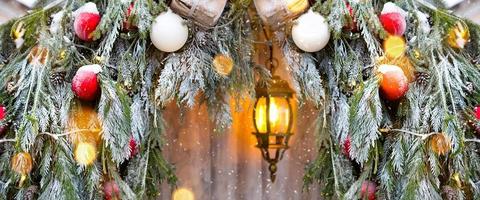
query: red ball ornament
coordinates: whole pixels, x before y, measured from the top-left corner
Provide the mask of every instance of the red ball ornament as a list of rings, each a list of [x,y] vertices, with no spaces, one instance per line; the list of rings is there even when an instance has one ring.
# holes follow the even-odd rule
[[[87,66],[82,66],[76,73],[72,81],[72,90],[77,97],[82,100],[89,101],[91,101],[95,99],[98,93],[99,88],[97,78],[97,74],[101,71],[101,67],[98,65],[85,65]]]
[[[388,100],[393,101],[397,100],[404,96],[408,90],[408,79],[401,68],[397,66],[384,64],[380,66],[378,70],[382,76],[381,75],[380,82],[380,88],[382,92],[384,98]]]
[[[127,10],[125,17],[126,17],[126,18],[123,23],[123,29],[126,30],[132,30],[137,28],[134,24],[130,23],[128,19],[130,18],[131,14],[132,11],[134,7],[134,3],[132,2]]]
[[[480,120],[480,106],[476,106],[474,109],[475,114],[475,118],[478,120]]]
[[[6,107],[2,105],[0,105],[0,121],[6,120],[5,119],[7,114],[6,111]],[[6,129],[6,125],[2,126],[0,126],[0,136],[2,136]]]
[[[365,199],[367,198],[369,200],[375,200],[376,187],[377,187],[376,183],[375,183],[371,181],[365,181],[362,183],[361,190],[361,199]]]
[[[99,23],[101,18],[95,4],[90,2],[88,3],[87,3],[76,11],[74,13],[75,20],[74,21],[74,30],[78,38],[79,38],[84,41],[91,41],[93,40],[93,36],[92,34],[95,30]]]
[[[105,195],[105,199],[108,200],[116,200],[121,198],[120,194],[120,190],[118,186],[115,181],[111,180],[112,181],[105,182],[103,185],[103,190]]]
[[[343,154],[349,158],[349,159],[351,158],[350,155],[351,140],[350,136],[347,136],[347,137],[343,143]]]
[[[133,137],[131,137],[129,142],[130,152],[130,158],[134,157],[137,153],[138,154],[137,142],[136,141]]]
[[[390,2],[385,4],[380,16],[380,21],[384,28],[389,34],[394,35],[400,36],[404,34],[406,30],[406,18],[405,20],[406,13],[400,8],[394,4]]]

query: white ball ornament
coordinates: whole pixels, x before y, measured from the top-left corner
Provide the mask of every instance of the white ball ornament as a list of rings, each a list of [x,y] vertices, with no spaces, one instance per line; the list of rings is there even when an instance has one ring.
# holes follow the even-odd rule
[[[308,12],[300,16],[296,21],[292,28],[292,36],[293,40],[297,47],[306,52],[316,52],[324,48],[327,44],[330,38],[330,34],[328,22],[326,20],[323,16],[316,12],[314,12],[310,9]]]
[[[178,15],[174,13],[168,8],[168,12],[164,12],[157,16],[152,25],[150,33],[150,37],[152,42],[156,48],[162,51],[167,52],[173,52],[178,50],[183,47],[186,42],[188,38],[188,27],[184,24],[184,20]]]

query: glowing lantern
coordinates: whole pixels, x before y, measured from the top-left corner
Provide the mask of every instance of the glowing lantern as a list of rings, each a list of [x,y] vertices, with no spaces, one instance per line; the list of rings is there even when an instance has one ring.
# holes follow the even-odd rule
[[[256,90],[257,100],[255,104],[255,109],[253,115],[256,132],[252,133],[257,137],[257,146],[262,152],[263,158],[270,164],[269,169],[271,173],[271,178],[272,182],[275,181],[275,174],[277,170],[276,163],[282,158],[285,151],[288,147],[288,142],[291,135],[293,135],[292,131],[293,123],[293,111],[292,100],[294,93],[286,81],[281,79],[277,76],[274,76],[268,87],[257,87]]]

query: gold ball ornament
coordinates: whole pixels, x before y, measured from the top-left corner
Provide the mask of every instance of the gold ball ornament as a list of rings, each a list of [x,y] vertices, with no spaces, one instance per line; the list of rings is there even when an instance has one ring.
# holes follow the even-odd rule
[[[97,112],[92,108],[88,106],[76,106],[69,114],[69,118],[66,131],[70,133],[69,137],[73,145],[75,145],[81,142],[88,142],[94,144],[99,144],[101,141],[101,124],[98,118]]]
[[[30,154],[26,152],[22,152],[14,155],[11,160],[11,169],[17,173],[24,175],[29,174],[31,171],[33,167],[32,160],[32,158]]]
[[[439,133],[432,136],[431,135],[430,142],[430,147],[432,151],[438,155],[446,155],[451,148],[451,141],[449,137],[445,134],[443,133]]]
[[[300,13],[307,9],[309,7],[309,3],[308,0],[286,0],[286,4],[289,11],[293,13]]]
[[[88,166],[92,164],[93,164],[96,159],[97,156],[96,149],[95,145],[87,142],[81,142],[76,145],[74,153],[75,161],[76,159],[77,163],[83,166]]]
[[[23,183],[26,179],[27,173],[28,175],[31,171],[33,167],[33,165],[32,158],[30,154],[26,152],[22,152],[14,155],[11,160],[11,169],[22,176],[21,177],[19,184],[20,188],[23,184]]]
[[[469,31],[467,26],[460,22],[457,22],[455,25],[448,30],[448,34],[447,41],[450,46],[457,49],[463,49],[470,39],[470,36]]]
[[[406,49],[407,45],[406,47],[405,39],[403,37],[399,36],[389,36],[388,38],[384,40],[383,45],[385,53],[388,58],[398,58],[402,56],[404,56]]]
[[[195,198],[193,192],[191,190],[184,188],[180,188],[176,190],[175,190],[172,196],[172,200],[194,200]]]
[[[234,61],[233,60],[230,56],[223,54],[217,54],[214,58],[212,64],[216,72],[220,74],[220,75],[227,76],[230,74],[233,69],[234,65]]]

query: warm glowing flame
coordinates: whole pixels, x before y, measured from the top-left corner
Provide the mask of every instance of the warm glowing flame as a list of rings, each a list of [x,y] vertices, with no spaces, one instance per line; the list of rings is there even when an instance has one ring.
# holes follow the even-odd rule
[[[260,133],[267,133],[267,122],[270,126],[270,133],[284,133],[288,132],[288,126],[290,122],[290,112],[287,100],[283,98],[270,97],[270,104],[269,113],[269,121],[267,118],[267,107],[266,98],[262,97],[264,98],[259,99],[256,107],[255,114],[255,120],[257,128]]]

